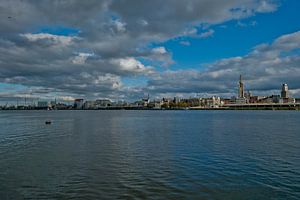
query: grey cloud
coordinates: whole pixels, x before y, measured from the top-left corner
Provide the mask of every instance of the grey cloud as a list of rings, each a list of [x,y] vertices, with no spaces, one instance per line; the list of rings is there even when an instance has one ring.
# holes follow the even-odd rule
[[[230,0],[226,1],[212,0],[190,0],[184,1],[168,0],[164,1],[116,0],[91,1],[73,0],[61,1],[57,0],[29,1],[20,0],[0,1],[0,82],[15,84],[21,84],[28,87],[39,87],[50,89],[49,93],[54,92],[69,95],[102,96],[131,98],[136,93],[141,92],[145,88],[129,88],[121,82],[123,77],[144,76],[150,77],[149,83],[153,91],[166,91],[167,89],[179,91],[184,90],[184,86],[172,88],[167,85],[164,89],[162,84],[158,87],[160,80],[152,79],[154,74],[167,80],[166,73],[157,72],[154,66],[160,65],[166,67],[174,63],[171,52],[156,52],[149,47],[149,43],[159,43],[183,35],[186,30],[205,24],[207,26],[234,19],[241,19],[253,15],[257,12],[270,12],[276,10],[276,5],[273,1],[241,0]],[[80,32],[75,36],[61,36],[39,32],[42,27],[65,27],[75,29]],[[139,62],[139,58],[150,62],[152,66],[146,66]],[[194,78],[191,83],[192,90],[199,88]],[[223,87],[212,87],[212,91],[221,91]],[[203,35],[199,32],[198,37],[210,35],[214,32],[209,30],[208,34]],[[293,48],[292,43],[281,48]],[[278,41],[278,49],[282,42],[287,45],[286,41]],[[202,74],[195,78],[204,78]],[[183,80],[186,85],[189,80]]]
[[[300,57],[299,53],[292,53],[296,50],[300,50],[300,31],[290,34],[284,35],[275,40],[272,44],[266,44],[260,45],[254,48],[253,51],[243,57],[236,57],[219,60],[214,63],[208,64],[205,71],[188,70],[168,71],[158,74],[149,81],[148,86],[153,93],[165,93],[169,92],[178,93],[196,93],[223,94],[229,96],[236,95],[238,78],[240,74],[243,74],[245,78],[246,89],[252,91],[258,95],[264,94],[267,95],[275,93],[279,94],[281,84],[288,83],[293,95],[299,96],[300,82]]]

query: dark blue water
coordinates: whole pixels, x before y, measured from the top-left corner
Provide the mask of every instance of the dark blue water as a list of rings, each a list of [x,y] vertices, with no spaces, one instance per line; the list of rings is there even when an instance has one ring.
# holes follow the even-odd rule
[[[0,111],[0,199],[186,199],[300,199],[300,112],[294,111]],[[52,120],[52,125],[45,125],[45,120]]]

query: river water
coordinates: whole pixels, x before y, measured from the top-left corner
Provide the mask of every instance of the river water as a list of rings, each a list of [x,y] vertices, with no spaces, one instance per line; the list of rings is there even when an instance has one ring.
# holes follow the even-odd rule
[[[300,112],[294,111],[130,111],[121,110],[117,111],[0,111],[0,199],[137,199],[300,199]],[[52,120],[52,125],[46,125],[45,120]]]

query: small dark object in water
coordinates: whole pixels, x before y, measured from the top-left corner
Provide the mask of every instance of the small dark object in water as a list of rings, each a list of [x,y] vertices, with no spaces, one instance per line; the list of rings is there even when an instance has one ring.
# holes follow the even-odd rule
[[[51,121],[46,121],[45,124],[47,124],[47,125],[51,124]]]

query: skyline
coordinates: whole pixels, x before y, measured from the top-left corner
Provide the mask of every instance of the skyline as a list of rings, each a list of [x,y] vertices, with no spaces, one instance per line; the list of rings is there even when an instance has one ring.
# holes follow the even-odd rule
[[[195,107],[195,104],[204,105],[204,104],[210,108],[216,108],[215,106],[221,107],[230,105],[231,106],[236,106],[243,105],[247,107],[250,105],[256,106],[257,105],[263,105],[272,106],[276,105],[280,107],[284,106],[295,106],[299,104],[300,97],[293,97],[289,95],[289,89],[288,84],[284,83],[282,84],[280,92],[274,93],[271,95],[260,95],[262,96],[253,95],[250,90],[245,91],[245,86],[242,74],[239,77],[239,85],[238,90],[236,95],[229,98],[224,97],[220,96],[203,96],[177,97],[179,96],[156,98],[158,97],[150,98],[149,92],[145,98],[145,96],[141,98],[130,101],[122,100],[123,99],[114,100],[107,98],[95,99],[91,99],[75,98],[71,100],[54,99],[30,98],[25,97],[22,99],[17,99],[16,101],[6,102],[2,105],[0,103],[0,108],[9,109],[28,109],[43,108],[54,109],[57,105],[62,109],[71,109],[69,106],[73,104],[72,108],[76,108],[75,103],[79,101],[81,105],[87,109],[91,109],[92,106],[94,110],[96,108],[91,105],[95,106],[101,102],[105,102],[106,106],[103,107],[121,108],[123,107],[130,108],[141,108],[140,105],[144,108],[148,108],[161,109],[162,105],[165,105],[164,109],[168,108],[170,102],[173,102],[176,108],[175,104],[181,108],[184,107],[182,103],[186,103],[186,108]],[[107,105],[109,101],[110,106]],[[151,105],[149,108],[149,102]],[[157,106],[159,103],[159,107]]]
[[[236,96],[238,85],[237,77],[242,74],[248,90],[257,95],[278,93],[282,84],[287,82],[291,96],[300,97],[300,26],[298,9],[300,2],[295,0],[272,0],[268,1],[246,0],[241,1],[233,0],[224,2],[216,1],[201,1],[191,0],[182,2],[169,0],[162,3],[158,1],[116,1],[112,0],[83,2],[79,1],[51,1],[35,2],[14,0],[10,1],[0,1],[0,101],[13,101],[25,98],[36,98],[72,100],[76,98],[95,99],[103,98],[128,100],[139,99],[146,94],[159,98],[171,96],[186,97],[198,95],[227,97]]]

